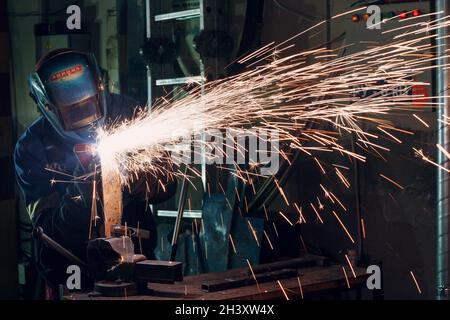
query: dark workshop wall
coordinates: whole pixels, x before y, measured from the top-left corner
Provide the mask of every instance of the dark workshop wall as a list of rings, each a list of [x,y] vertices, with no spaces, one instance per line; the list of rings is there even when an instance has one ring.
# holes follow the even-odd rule
[[[147,103],[147,69],[143,59],[139,54],[139,50],[143,45],[146,38],[146,32],[145,1],[139,0],[117,0],[117,31],[119,52],[118,66],[120,74],[120,92],[131,96],[137,100],[143,105]]]
[[[9,37],[7,19],[7,10],[5,1],[1,1],[0,4],[0,179],[1,183],[0,188],[0,252],[2,252],[2,257],[0,261],[0,299],[13,299],[18,297],[17,251],[16,250],[16,199],[14,189],[13,164],[12,158],[13,144],[13,134],[11,111],[10,76],[10,62]]]
[[[392,150],[386,154],[387,162],[374,156],[368,156],[368,162],[359,166],[358,179],[354,175],[353,165],[347,162],[346,176],[353,184],[352,188],[346,191],[342,184],[334,182],[327,178],[321,178],[317,168],[307,157],[303,157],[296,163],[294,171],[284,191],[288,198],[308,206],[310,202],[318,202],[314,197],[318,194],[323,194],[318,187],[318,183],[327,184],[348,207],[348,213],[340,212],[342,219],[354,236],[358,235],[359,223],[356,213],[356,200],[358,193],[355,183],[359,183],[359,195],[361,203],[361,214],[365,221],[366,237],[363,243],[363,252],[372,259],[383,263],[385,296],[388,299],[434,299],[435,250],[435,191],[436,171],[434,167],[428,166],[413,155],[412,147],[422,148],[429,154],[435,154],[435,114],[430,111],[420,115],[431,125],[429,129],[417,124],[412,124],[413,120],[395,119],[405,129],[409,129],[415,132],[414,136],[402,135],[403,144],[385,144]],[[272,41],[281,41],[315,24],[295,12],[299,12],[321,19],[325,17],[327,0],[311,1],[285,0],[279,1],[292,11],[281,8],[272,0],[266,0],[263,35],[263,45]],[[355,248],[346,236],[330,212],[322,211],[325,222],[322,226],[314,223],[314,214],[310,208],[304,211],[309,223],[302,227],[303,238],[313,252],[319,252],[342,260],[344,251]],[[320,34],[316,34],[319,30],[310,32],[296,41],[296,50],[309,48],[326,41],[326,29],[322,28]],[[336,19],[331,25],[329,37],[333,39],[357,26],[349,25],[348,21]],[[333,15],[350,10],[350,5],[356,1],[330,0],[330,13]],[[278,197],[269,210],[276,214],[280,211],[291,211],[285,205],[282,198]],[[403,191],[380,177],[381,172],[403,185]],[[414,272],[421,286],[422,294],[418,293],[410,275],[410,269]],[[326,162],[344,164],[342,160],[336,156],[323,158]],[[302,246],[300,239],[293,239],[298,246]],[[346,147],[351,147],[351,140],[347,139]],[[343,45],[341,41],[336,43],[333,47]],[[349,36],[347,44],[353,41]],[[294,210],[291,217],[297,217]]]

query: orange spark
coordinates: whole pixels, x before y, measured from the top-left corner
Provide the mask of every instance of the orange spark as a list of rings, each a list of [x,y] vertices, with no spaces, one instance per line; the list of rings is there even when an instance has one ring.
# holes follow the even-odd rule
[[[279,234],[277,228],[274,221],[273,223],[272,223],[272,224],[277,237],[279,237]]]
[[[361,222],[362,238],[365,239],[366,237],[365,223],[363,218],[361,218]]]
[[[356,243],[355,242],[353,238],[350,234],[348,230],[335,211],[334,210],[332,211],[334,215],[343,229],[344,229],[345,232],[351,241],[352,243]]]
[[[419,293],[420,294],[422,293],[421,289],[417,280],[413,272],[414,271],[410,271],[411,276]]]
[[[345,211],[347,211],[347,209],[342,203],[334,194],[334,193],[330,191],[330,195],[334,198],[343,209]]]
[[[259,248],[260,245],[259,240],[257,236],[256,232],[251,223],[250,220],[247,220],[247,223],[249,227],[249,229],[255,240]]]
[[[350,290],[350,283],[348,278],[347,273],[344,266],[340,267],[342,268],[346,281],[347,286]]]
[[[257,286],[259,292],[260,292],[260,288],[256,277],[252,267],[248,259],[246,259],[248,265],[254,280]]]
[[[314,206],[313,203],[310,203],[310,205],[313,209],[316,215],[320,222],[321,223],[323,224],[324,223],[319,213]]]
[[[229,239],[232,246],[232,248],[235,254],[237,253],[235,245],[231,234],[229,234]]]
[[[326,174],[326,172],[319,160],[315,157],[313,158],[318,165],[321,170],[323,174]]]
[[[347,254],[345,254],[345,257],[350,268],[354,278],[356,278],[356,274],[354,270],[353,265],[351,263]]]
[[[400,189],[403,190],[404,190],[404,187],[399,184],[390,178],[389,178],[386,176],[380,173],[379,175],[383,178],[390,182]]]
[[[294,206],[297,211],[299,215],[299,223],[306,223],[306,219],[304,217],[302,213],[302,208],[297,205],[297,203],[294,203]]]
[[[287,294],[280,281],[278,279],[277,282],[283,293],[287,301],[288,299],[289,301],[289,298]]]
[[[269,245],[272,251],[273,249],[274,251],[274,248],[271,241],[270,240],[270,239],[265,230],[263,230],[264,235],[266,239],[267,240]]]
[[[280,185],[278,181],[278,179],[274,178],[274,181],[278,189],[284,200],[288,207],[290,205],[288,200],[284,192],[284,191]]]
[[[301,234],[300,236],[300,240],[302,244],[304,250],[307,255],[308,253],[308,251],[306,245],[302,236]]]
[[[288,222],[290,226],[293,226],[293,223],[285,216],[287,215],[285,215],[280,211],[279,210],[279,214]]]
[[[422,119],[415,114],[413,114],[414,117],[426,127],[429,128],[429,125]]]
[[[297,277],[298,282],[299,286],[300,294],[302,299],[304,299],[303,291],[300,279],[300,277]]]

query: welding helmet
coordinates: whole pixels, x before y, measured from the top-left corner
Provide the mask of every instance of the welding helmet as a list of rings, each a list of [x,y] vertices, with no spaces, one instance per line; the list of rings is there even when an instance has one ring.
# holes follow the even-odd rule
[[[33,98],[41,112],[59,134],[65,139],[74,143],[87,143],[95,141],[95,129],[102,125],[106,115],[106,103],[105,88],[97,62],[93,54],[67,49],[61,49],[50,52],[36,64],[36,71],[30,75],[28,80],[31,98]]]

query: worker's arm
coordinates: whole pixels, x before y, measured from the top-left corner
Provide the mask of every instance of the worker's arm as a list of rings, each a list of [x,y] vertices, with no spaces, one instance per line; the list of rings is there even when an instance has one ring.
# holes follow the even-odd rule
[[[16,170],[16,179],[25,199],[26,207],[31,219],[34,228],[42,227],[45,233],[63,246],[84,260],[86,244],[89,236],[90,209],[80,198],[75,185],[69,184],[65,190],[51,184],[52,175],[45,169],[46,165],[44,156],[40,154],[41,147],[34,145],[33,149],[27,144],[31,143],[35,144],[39,142],[34,141],[21,141],[17,144],[14,157]],[[34,241],[34,258],[41,272],[50,284],[54,285],[65,282],[66,276],[64,266],[70,264],[57,253],[39,241]]]

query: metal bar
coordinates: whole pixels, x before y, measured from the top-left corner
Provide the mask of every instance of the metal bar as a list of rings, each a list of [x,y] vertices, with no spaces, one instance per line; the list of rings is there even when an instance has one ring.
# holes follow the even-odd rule
[[[127,226],[127,227],[120,225],[115,225],[113,229],[113,236],[116,237],[128,236],[136,238],[146,239],[150,239],[150,231],[144,229],[140,229]]]
[[[200,21],[200,31],[204,30],[205,25],[204,20],[204,1],[202,0],[199,1],[199,5],[200,9],[199,7]]]
[[[186,178],[188,167],[188,165],[186,165],[184,173],[183,179],[180,196],[178,206],[178,212],[174,227],[174,229],[172,239],[172,244],[170,261],[175,261],[177,250],[177,244],[179,236],[179,230],[182,218],[183,218],[184,209],[187,192],[188,184],[187,186],[188,181],[187,176]]]
[[[282,269],[293,269],[293,268],[297,269],[315,266],[323,266],[328,263],[328,258],[320,256],[313,256],[309,257],[305,257],[279,261],[265,264],[259,265],[253,267],[253,272],[256,274],[260,273],[264,273],[276,271]],[[251,274],[250,271],[247,273]]]
[[[184,210],[183,214],[183,218],[187,218],[198,219],[202,218],[202,210]],[[158,216],[161,217],[177,217],[178,213],[178,211],[172,210],[158,210]]]
[[[184,84],[193,83],[200,83],[205,80],[203,76],[192,76],[190,77],[184,77],[176,78],[162,79],[156,80],[156,84],[157,86],[174,85]]]
[[[207,187],[206,159],[206,155],[205,144],[203,142],[201,152],[201,175],[204,192],[206,192]],[[205,90],[205,81],[206,83],[204,61],[200,57],[200,75],[201,79],[200,83],[201,87],[201,93],[203,97]],[[200,24],[200,32],[205,29],[205,5],[203,0],[199,0]],[[206,141],[205,140],[205,136],[202,132],[202,142]]]
[[[231,278],[224,279],[215,281],[209,281],[202,283],[201,287],[203,291],[210,292],[214,292],[251,285],[255,284],[255,282],[260,283],[269,282],[283,279],[296,277],[298,274],[297,270],[289,269],[284,269],[271,272],[259,274],[255,274],[255,277],[251,276],[246,276]]]
[[[450,300],[450,239],[449,235],[450,229],[450,176],[442,170],[438,168],[437,177],[436,221],[436,260],[436,273],[437,299],[444,300]],[[450,107],[447,95],[449,73],[444,66],[448,61],[445,57],[448,46],[447,42],[448,28],[444,27],[440,27],[437,32],[437,57],[438,55],[436,78],[436,84],[438,100],[437,116],[438,142],[442,147],[448,150],[450,147],[450,128],[439,121],[446,116],[450,116]],[[440,13],[438,18],[443,18],[449,14],[450,4],[448,0],[438,0],[436,3],[436,11]],[[437,159],[438,164],[446,169],[450,169],[450,161],[438,150]]]
[[[200,17],[201,13],[200,14],[200,9],[189,9],[191,10],[186,10],[182,11],[163,14],[156,15],[155,17],[155,21],[157,22],[173,20],[180,19],[185,19],[196,18]]]
[[[148,39],[151,38],[151,11],[150,0],[146,0],[146,36]]]
[[[146,0],[146,37],[147,39],[151,39],[152,34],[151,25],[151,7],[150,0]],[[152,79],[152,75],[149,65],[147,68],[147,103],[150,109],[152,105],[152,89],[153,83]]]
[[[73,263],[84,269],[86,268],[86,264],[80,259],[65,248],[44,233],[42,228],[38,226],[35,230],[34,236],[39,239],[46,243],[49,247],[53,249],[67,259]]]

